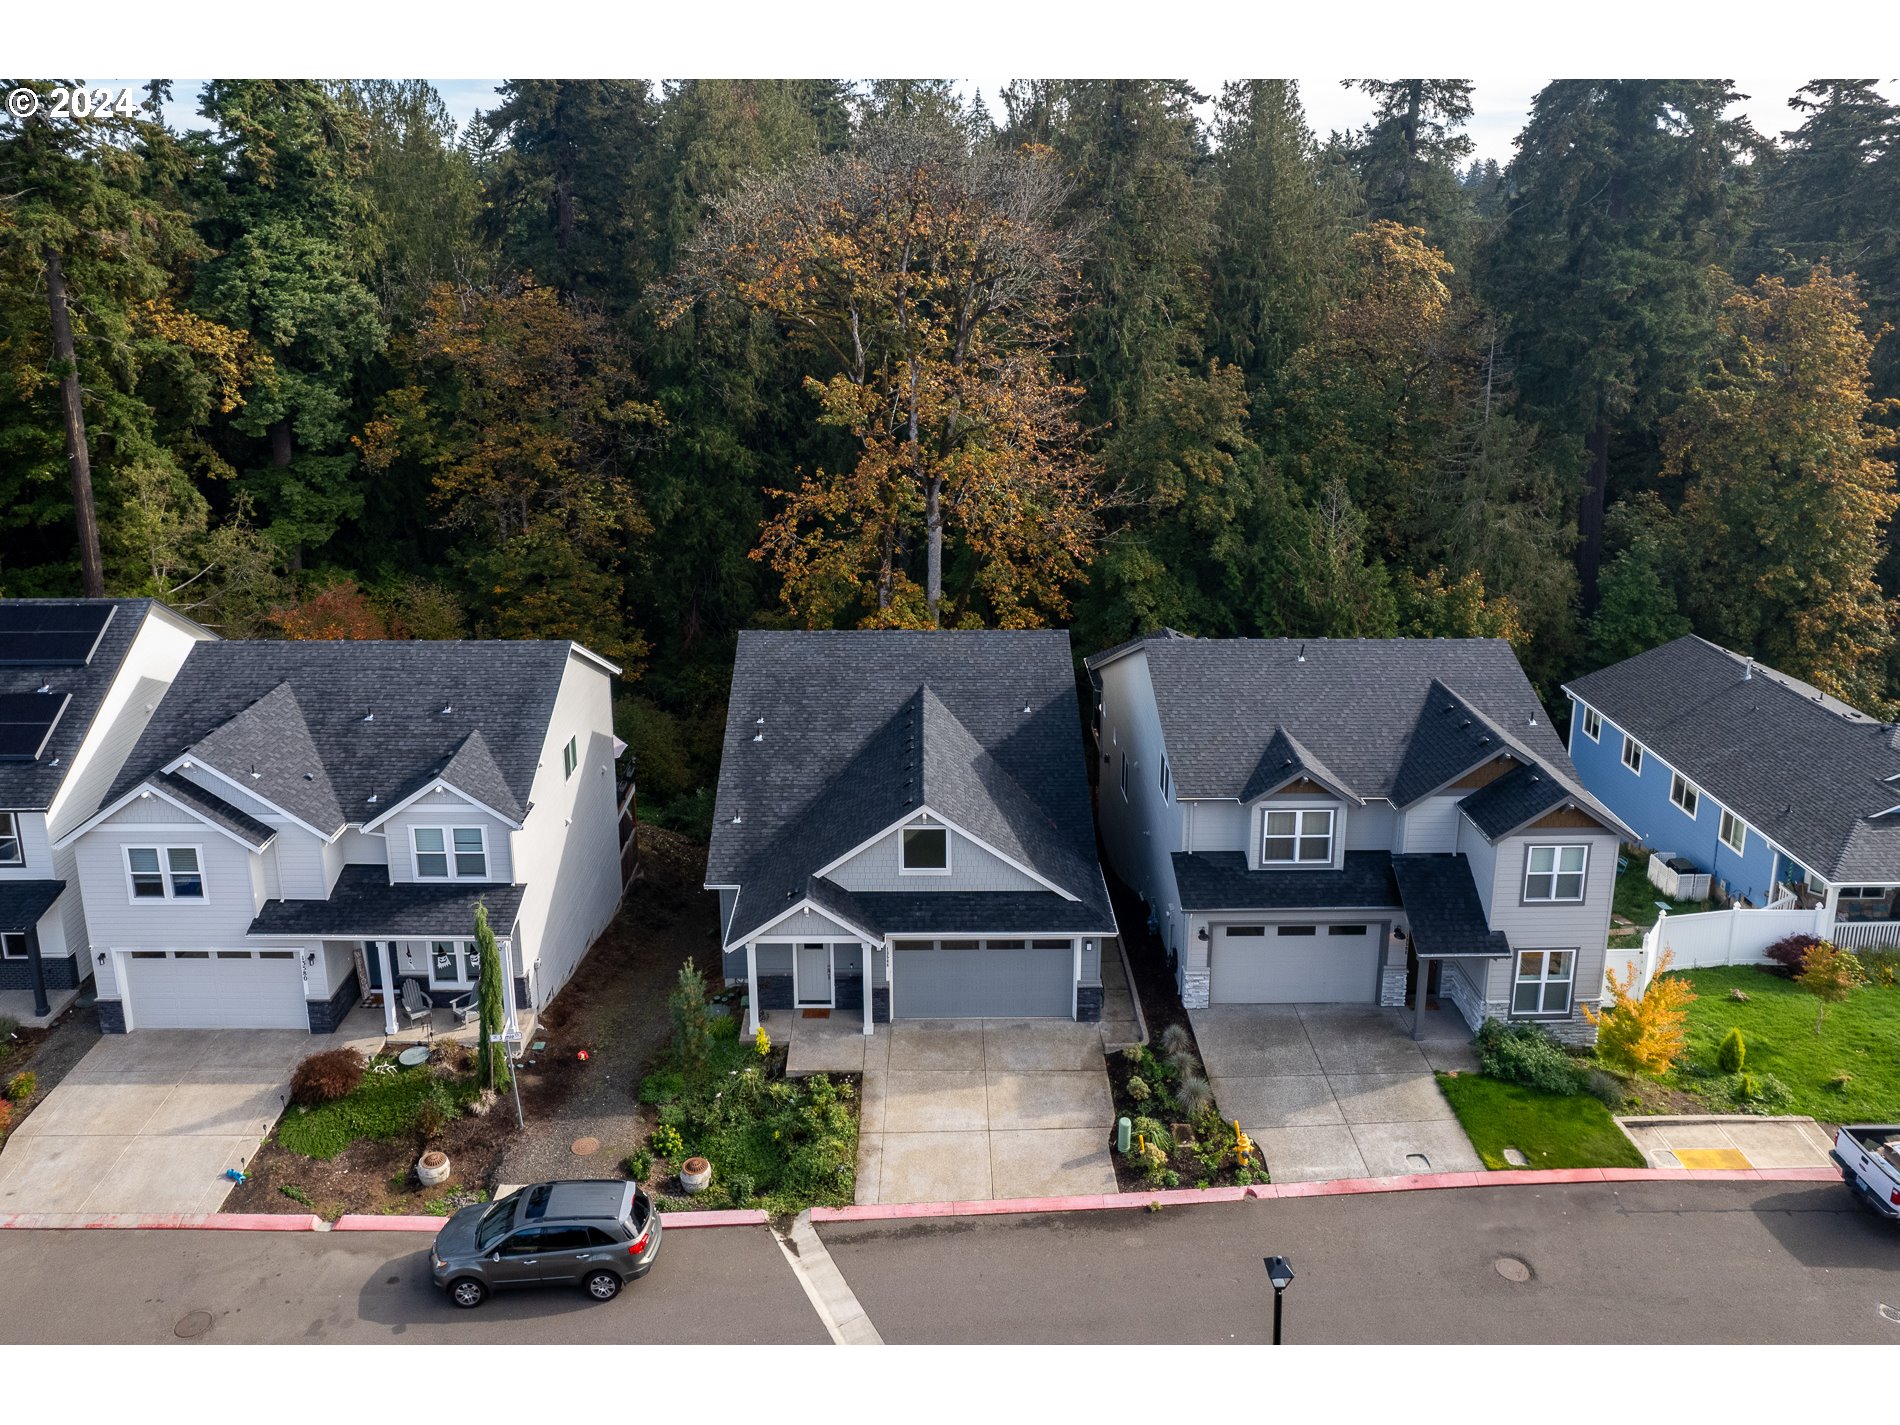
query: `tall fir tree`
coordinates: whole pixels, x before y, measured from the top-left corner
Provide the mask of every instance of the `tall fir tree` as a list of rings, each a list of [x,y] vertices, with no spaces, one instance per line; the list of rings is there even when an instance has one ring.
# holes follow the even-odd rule
[[[1433,244],[1461,263],[1470,220],[1470,199],[1459,180],[1458,165],[1472,152],[1473,140],[1461,130],[1472,114],[1472,81],[1459,79],[1342,80],[1370,96],[1374,104],[1373,119],[1352,140],[1351,153],[1369,218],[1423,229]]]

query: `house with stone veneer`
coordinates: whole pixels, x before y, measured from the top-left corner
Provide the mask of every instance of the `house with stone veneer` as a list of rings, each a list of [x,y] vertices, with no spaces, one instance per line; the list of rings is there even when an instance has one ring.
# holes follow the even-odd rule
[[[72,999],[91,973],[88,933],[72,852],[61,839],[95,810],[191,648],[216,635],[161,603],[146,599],[0,599],[0,993],[19,996],[13,1017],[42,1020]]]
[[[54,843],[71,861],[81,891],[102,1029],[269,1028],[331,1033],[358,1003],[380,1002],[385,1030],[393,1034],[404,980],[440,1005],[469,994],[479,980],[474,911],[484,905],[514,991],[509,1013],[546,1006],[614,915],[624,889],[623,818],[610,705],[616,667],[573,642],[230,641],[193,646],[92,814]]]
[[[1095,847],[1074,669],[1066,631],[748,631],[739,636],[705,882],[718,896],[725,979],[748,987],[749,1031],[761,1010],[797,1008],[859,1017],[864,1034],[893,1019],[1040,1017],[1096,1021],[1102,1008],[1101,955],[1116,929]]]
[[[1087,660],[1097,699],[1098,816],[1110,864],[1144,899],[1187,1006],[1288,1002],[1426,1005],[1433,996],[1451,1002],[1475,1029],[1485,1018],[1533,1020],[1568,1041],[1594,1038],[1581,1009],[1599,999],[1622,822],[1585,789],[1509,645],[1501,640],[1198,640],[1165,629]]]

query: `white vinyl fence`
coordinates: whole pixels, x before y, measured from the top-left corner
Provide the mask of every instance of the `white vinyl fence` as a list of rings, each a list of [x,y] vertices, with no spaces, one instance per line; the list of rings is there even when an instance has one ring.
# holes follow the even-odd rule
[[[1823,934],[1824,909],[1761,909],[1736,907],[1724,910],[1684,915],[1661,914],[1656,924],[1645,933],[1641,947],[1606,951],[1606,970],[1622,974],[1632,962],[1636,972],[1630,993],[1639,994],[1647,986],[1665,950],[1674,954],[1669,968],[1676,970],[1725,965],[1752,965],[1769,963],[1763,951],[1774,942],[1793,934]],[[1839,926],[1835,938],[1841,943],[1839,931],[1850,927]]]

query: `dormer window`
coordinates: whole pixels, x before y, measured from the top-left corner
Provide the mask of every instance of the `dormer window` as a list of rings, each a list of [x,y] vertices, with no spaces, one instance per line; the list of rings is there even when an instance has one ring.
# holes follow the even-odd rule
[[[485,880],[487,876],[485,833],[482,827],[418,827],[412,828],[416,879],[423,880],[470,879]]]
[[[900,842],[900,872],[907,874],[946,875],[950,873],[949,835],[947,829],[939,827],[912,827],[902,830]]]
[[[1330,809],[1305,809],[1301,810],[1269,810],[1265,812],[1262,860],[1267,865],[1328,864],[1333,860],[1334,811]]]

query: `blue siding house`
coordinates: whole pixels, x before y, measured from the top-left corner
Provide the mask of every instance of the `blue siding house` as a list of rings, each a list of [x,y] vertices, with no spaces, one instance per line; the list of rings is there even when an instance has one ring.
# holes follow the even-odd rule
[[[1571,701],[1569,751],[1586,787],[1620,816],[1650,849],[1685,857],[1710,874],[1728,897],[1760,907],[1791,891],[1804,903],[1826,903],[1845,920],[1891,919],[1900,903],[1900,732],[1802,682],[1692,635],[1574,680],[1563,689]]]

